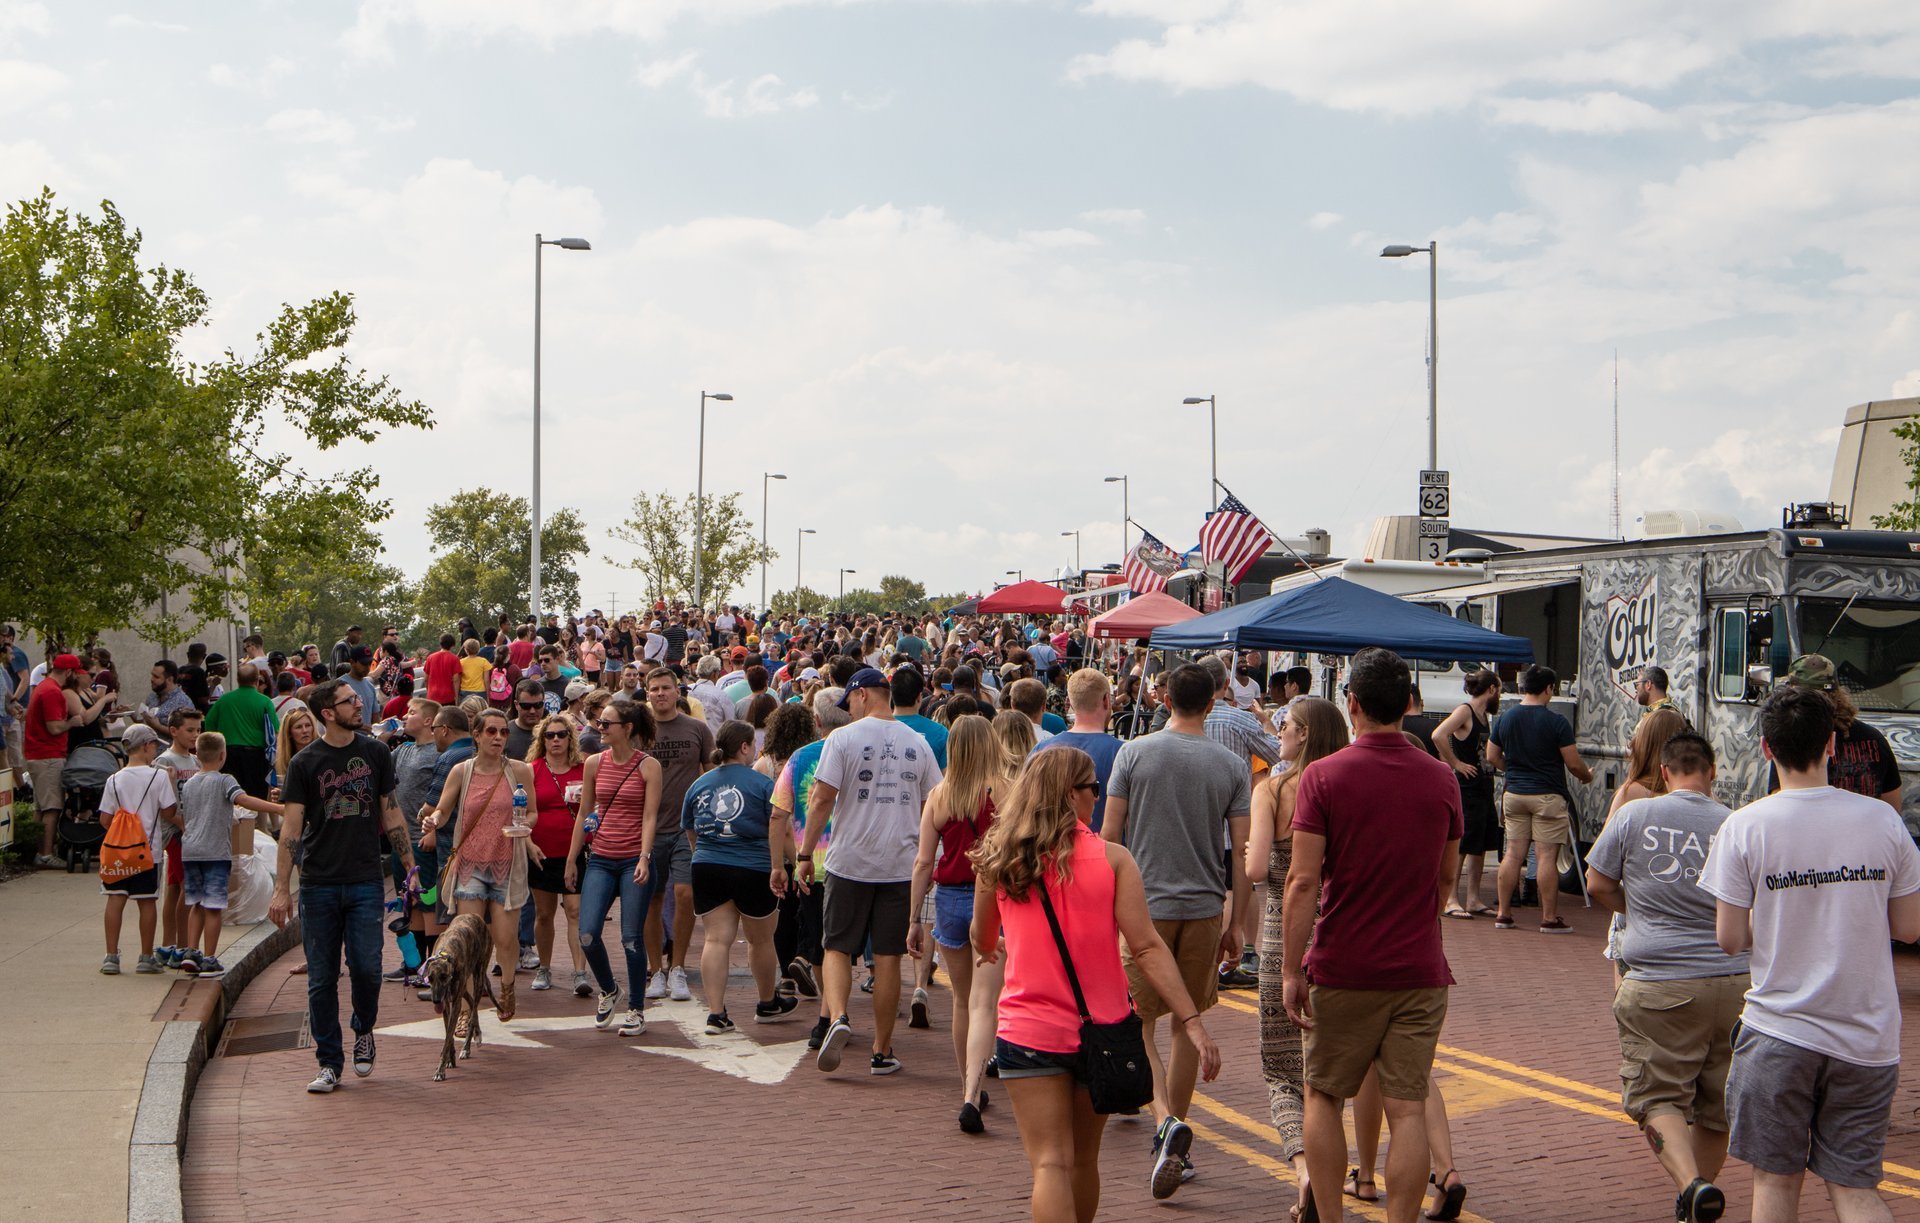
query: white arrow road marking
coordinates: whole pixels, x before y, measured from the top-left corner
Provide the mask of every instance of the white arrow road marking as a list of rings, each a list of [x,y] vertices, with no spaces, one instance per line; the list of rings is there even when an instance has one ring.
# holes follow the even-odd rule
[[[706,1011],[703,1002],[657,1003],[647,1011],[651,1021],[663,1016],[669,1018],[694,1047],[690,1049],[641,1045],[632,1046],[639,1052],[671,1057],[759,1084],[778,1084],[786,1078],[802,1058],[811,1052],[805,1040],[771,1045],[758,1044],[741,1032],[716,1036],[704,1032]]]
[[[762,1046],[741,1032],[720,1036],[709,1036],[704,1031],[706,1011],[703,1002],[684,1002],[656,1002],[645,1012],[652,1023],[669,1019],[694,1048],[631,1045],[636,1051],[675,1058],[758,1084],[780,1084],[801,1060],[810,1053],[805,1040]],[[528,1038],[528,1034],[593,1029],[596,1025],[592,1014],[544,1017],[524,1017],[503,1025],[492,1009],[482,1009],[479,1045],[507,1048],[552,1049],[552,1045]],[[376,1035],[442,1041],[445,1034],[444,1019],[438,1017],[377,1028]]]

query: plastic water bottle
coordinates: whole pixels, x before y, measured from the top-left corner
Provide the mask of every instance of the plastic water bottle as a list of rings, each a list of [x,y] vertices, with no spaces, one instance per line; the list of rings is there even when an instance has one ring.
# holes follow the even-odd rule
[[[601,821],[600,812],[596,809],[588,814],[584,822],[584,832],[590,836],[596,833]]]
[[[528,821],[528,796],[525,788],[521,783],[516,782],[512,798],[512,818],[514,829],[526,829]]]

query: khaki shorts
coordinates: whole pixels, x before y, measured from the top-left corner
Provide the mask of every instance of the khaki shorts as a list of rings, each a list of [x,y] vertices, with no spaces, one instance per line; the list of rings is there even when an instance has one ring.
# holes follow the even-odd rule
[[[1204,919],[1153,921],[1155,929],[1172,954],[1186,990],[1200,1012],[1210,1010],[1217,998],[1222,918],[1217,915]],[[1123,939],[1121,944],[1122,958],[1136,1010],[1143,1020],[1151,1021],[1171,1012],[1171,1007],[1163,1001],[1135,962]]]
[[[1732,1055],[1731,1038],[1751,982],[1748,973],[1692,979],[1645,981],[1628,978],[1620,984],[1613,1006],[1621,1049],[1622,1108],[1642,1128],[1653,1117],[1674,1114],[1703,1129],[1723,1133],[1729,1129],[1726,1090]]]
[[[1426,1099],[1433,1059],[1448,1007],[1448,988],[1438,987],[1401,990],[1347,990],[1314,985],[1308,988],[1315,1026],[1303,1033],[1305,1082],[1317,1091],[1344,1100],[1356,1096],[1370,1067],[1377,1066],[1380,1090],[1385,1097],[1404,1100]]]
[[[1502,815],[1507,846],[1511,846],[1518,842],[1565,845],[1570,839],[1569,811],[1566,800],[1558,794],[1523,795],[1507,792],[1502,795]]]
[[[62,810],[64,803],[61,784],[65,761],[64,757],[33,760],[27,761],[27,771],[34,793],[35,810],[41,812]]]

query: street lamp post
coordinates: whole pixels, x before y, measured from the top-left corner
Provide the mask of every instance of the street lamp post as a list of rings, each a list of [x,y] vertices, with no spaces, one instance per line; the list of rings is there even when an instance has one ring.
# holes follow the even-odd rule
[[[1072,536],[1075,540],[1076,555],[1076,563],[1075,567],[1076,577],[1083,571],[1081,560],[1081,545],[1080,540],[1081,532],[1076,529],[1060,532],[1062,537]]]
[[[1024,580],[1024,575],[1023,570],[1016,569],[1005,571],[1005,575],[1015,577],[1017,583]]]
[[[1123,502],[1122,545],[1121,557],[1124,565],[1128,544],[1128,525],[1130,521],[1130,485],[1129,476],[1123,475],[1105,477],[1103,482],[1110,483],[1118,482],[1122,484]]]
[[[839,578],[839,587],[838,600],[844,611],[845,585],[845,576],[850,573],[857,573],[857,569],[847,568],[841,568],[838,570]]]
[[[530,563],[530,597],[535,624],[539,622],[542,597],[541,567],[541,361],[542,259],[544,246],[553,245],[566,250],[592,250],[589,241],[578,238],[547,240],[536,232],[535,299],[533,381],[533,429]]]
[[[801,610],[799,606],[801,594],[803,588],[802,567],[802,555],[805,535],[818,533],[815,529],[805,528],[798,528],[796,544],[796,564],[795,615],[798,616]]]
[[[694,605],[697,609],[703,606],[702,561],[704,550],[704,440],[705,406],[708,399],[730,403],[734,397],[729,393],[709,393],[702,390],[700,403],[696,482],[696,504],[694,566]]]
[[[767,564],[768,546],[767,542],[768,520],[768,496],[769,482],[774,479],[787,480],[785,474],[763,473],[762,553],[761,572],[762,579],[759,609],[763,614],[768,610],[767,597]]]
[[[1438,470],[1437,451],[1437,241],[1430,241],[1425,247],[1400,244],[1386,246],[1381,252],[1382,258],[1399,258],[1421,253],[1428,253],[1430,261],[1430,301],[1428,349],[1429,397],[1429,433],[1428,470]]]
[[[1207,501],[1207,509],[1212,510],[1219,490],[1217,455],[1217,409],[1216,396],[1211,394],[1205,397],[1185,397],[1181,403],[1189,406],[1204,403],[1209,404],[1210,426],[1211,485]]]

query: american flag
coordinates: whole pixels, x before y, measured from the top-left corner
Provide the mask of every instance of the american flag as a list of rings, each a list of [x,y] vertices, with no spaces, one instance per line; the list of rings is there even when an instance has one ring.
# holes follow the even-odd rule
[[[1164,590],[1170,577],[1182,568],[1182,557],[1161,541],[1143,530],[1141,541],[1128,553],[1123,568],[1123,575],[1129,588],[1135,592],[1146,593]]]
[[[1203,562],[1209,564],[1218,562],[1223,565],[1226,583],[1230,586],[1238,583],[1255,562],[1264,555],[1275,539],[1260,520],[1241,502],[1228,491],[1214,514],[1210,515],[1200,531],[1199,540]]]

